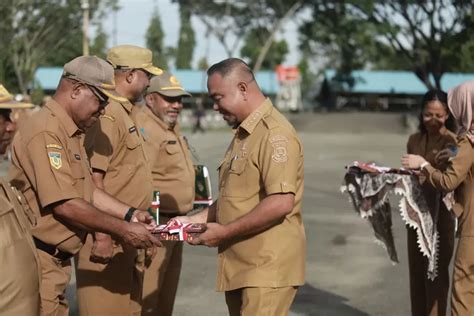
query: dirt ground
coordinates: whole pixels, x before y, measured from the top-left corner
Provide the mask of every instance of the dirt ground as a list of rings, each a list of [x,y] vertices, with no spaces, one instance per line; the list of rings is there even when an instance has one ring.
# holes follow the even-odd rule
[[[366,221],[357,216],[348,200],[339,190],[343,178],[345,165],[355,160],[372,160],[384,165],[399,166],[399,159],[404,152],[408,134],[403,126],[401,114],[353,113],[318,114],[292,115],[291,120],[296,127],[304,145],[305,155],[305,188],[303,206],[303,215],[307,239],[307,270],[306,283],[299,290],[290,315],[322,315],[326,316],[363,315],[389,315],[397,316],[410,314],[405,229],[396,206],[396,201],[392,200],[395,238],[400,262],[397,266],[391,264],[384,249],[375,243],[373,235]],[[184,263],[175,306],[175,315],[227,315],[223,294],[215,292],[216,249],[185,245]],[[200,156],[200,161],[210,167],[214,188],[217,182],[216,168],[232,136],[231,132],[227,130],[187,136]],[[71,298],[71,309],[75,310],[73,278],[67,295]]]

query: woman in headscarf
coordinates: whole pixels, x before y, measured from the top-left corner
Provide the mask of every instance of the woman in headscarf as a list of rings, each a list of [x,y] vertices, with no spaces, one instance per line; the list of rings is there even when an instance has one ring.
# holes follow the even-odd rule
[[[438,170],[431,165],[429,161],[418,155],[407,154],[402,157],[402,165],[407,168],[415,169],[420,168],[422,173],[431,185],[444,192],[450,192],[454,190],[456,203],[453,208],[453,212],[458,218],[458,244],[455,256],[454,265],[451,307],[453,315],[474,315],[474,203],[473,199],[474,181],[474,130],[473,121],[474,81],[461,84],[448,92],[448,106],[458,125],[457,153],[451,159],[445,171]]]
[[[445,316],[449,289],[449,266],[454,248],[454,219],[452,215],[443,204],[441,194],[426,181],[421,184],[426,201],[431,211],[438,218],[436,223],[439,236],[437,269],[438,275],[434,281],[427,278],[428,262],[427,258],[423,256],[418,247],[416,230],[407,226],[407,244],[409,268],[411,309],[413,316]],[[423,96],[419,118],[419,132],[410,135],[407,145],[407,153],[421,156],[437,169],[446,170],[436,162],[436,156],[443,150],[453,146],[456,142],[456,124],[449,111],[447,94],[439,90],[430,90]]]

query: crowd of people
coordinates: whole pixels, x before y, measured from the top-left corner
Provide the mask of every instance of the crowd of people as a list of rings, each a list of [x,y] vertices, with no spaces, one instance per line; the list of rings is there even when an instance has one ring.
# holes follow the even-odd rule
[[[10,164],[7,178],[0,181],[0,315],[69,315],[65,291],[71,277],[73,259],[77,283],[77,298],[80,315],[172,315],[182,265],[183,241],[160,241],[154,233],[158,225],[174,220],[183,223],[206,223],[206,231],[188,243],[218,248],[217,290],[224,292],[229,315],[287,315],[299,286],[304,285],[306,241],[301,211],[304,184],[303,147],[293,127],[261,91],[249,66],[238,58],[229,58],[213,65],[207,71],[209,96],[213,101],[213,107],[235,132],[219,166],[219,196],[210,206],[198,211],[193,210],[195,190],[195,171],[187,139],[180,133],[179,120],[183,98],[191,96],[173,74],[152,65],[152,51],[138,46],[121,45],[110,48],[106,60],[93,56],[80,56],[65,64],[56,92],[42,107],[18,122],[14,113],[20,109],[31,109],[34,105],[18,101],[0,84],[0,154],[10,151]],[[412,315],[446,315],[449,289],[452,282],[451,310],[453,315],[474,315],[474,260],[469,247],[474,236],[473,193],[474,125],[473,120],[474,82],[466,82],[449,91],[431,90],[424,95],[421,104],[419,131],[409,137],[402,165],[407,168],[420,170],[419,181],[429,208],[439,208],[437,223],[439,235],[438,260],[438,277],[433,281],[426,278],[427,260],[419,251],[415,231],[407,227],[407,241]],[[149,211],[154,192],[160,192],[161,202],[159,215],[155,219]],[[455,193],[452,210],[443,203],[445,195]],[[454,270],[451,282],[449,266],[454,252]],[[455,235],[459,239],[455,252]]]
[[[217,290],[225,292],[229,315],[287,315],[299,286],[304,285],[306,241],[301,212],[303,185],[303,147],[293,127],[261,91],[249,66],[238,58],[229,58],[211,66],[208,71],[208,89],[214,108],[236,132],[219,168],[219,198],[203,210],[193,210],[195,187],[195,171],[187,140],[180,132],[178,118],[183,106],[182,98],[190,95],[175,76],[153,65],[151,50],[131,45],[119,45],[109,49],[106,60],[93,56],[80,56],[65,64],[56,92],[44,105],[20,122],[14,122],[12,110],[32,108],[31,104],[17,102],[4,87],[0,85],[0,148],[2,155],[9,146],[10,165],[7,178],[0,183],[0,315],[69,315],[69,308],[65,292],[71,277],[74,259],[79,315],[171,315],[179,281],[183,251],[183,241],[161,241],[155,233],[157,226],[173,220],[180,223],[205,223],[206,231],[188,243],[218,248]],[[161,197],[159,214],[155,219],[149,209],[156,191]]]

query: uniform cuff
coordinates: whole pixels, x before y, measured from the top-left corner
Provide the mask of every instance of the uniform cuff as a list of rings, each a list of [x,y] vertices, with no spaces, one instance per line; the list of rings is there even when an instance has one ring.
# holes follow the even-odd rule
[[[267,194],[284,193],[292,193],[296,194],[296,186],[292,184],[290,184],[286,182],[281,182],[279,183],[270,185],[265,187],[266,192]]]

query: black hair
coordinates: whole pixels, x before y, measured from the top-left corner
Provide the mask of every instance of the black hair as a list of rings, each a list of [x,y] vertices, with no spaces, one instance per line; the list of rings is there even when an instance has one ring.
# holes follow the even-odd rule
[[[207,71],[207,75],[210,76],[216,73],[220,74],[223,77],[233,72],[234,70],[239,69],[244,75],[248,75],[250,77],[249,80],[255,80],[254,74],[248,64],[244,61],[238,58],[228,58],[211,66]]]
[[[1,116],[7,121],[11,121],[10,115],[11,113],[11,109],[0,109],[0,116]]]
[[[442,104],[448,115],[448,117],[444,124],[447,129],[455,133],[456,131],[456,123],[454,118],[450,112],[447,99],[448,99],[447,93],[441,90],[435,89],[430,90],[423,96],[421,104],[421,108],[419,116],[419,124],[418,128],[421,133],[426,133],[427,131],[423,123],[423,112],[425,107],[429,102],[434,101],[438,101]]]

